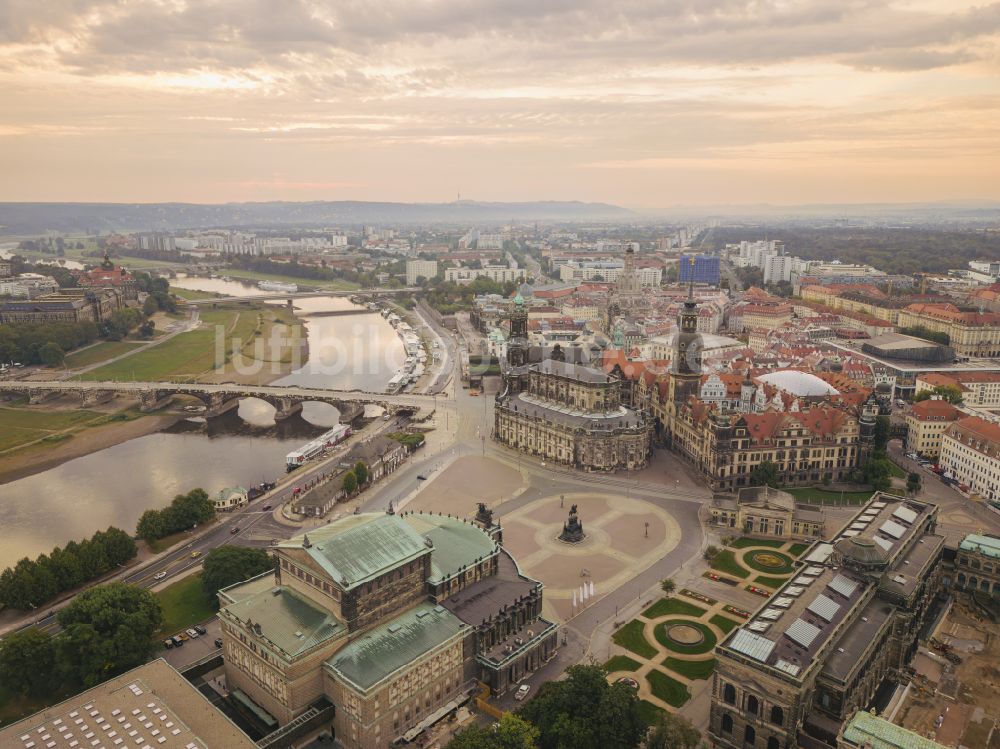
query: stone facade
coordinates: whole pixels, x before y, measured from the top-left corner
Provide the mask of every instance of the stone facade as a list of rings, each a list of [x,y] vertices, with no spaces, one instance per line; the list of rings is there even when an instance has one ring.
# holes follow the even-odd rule
[[[823,537],[825,530],[824,516],[821,508],[797,507],[793,495],[765,486],[742,488],[735,499],[725,495],[713,497],[710,511],[712,524],[738,531],[747,536],[765,538],[812,540]]]
[[[407,513],[403,516],[372,514],[350,516],[272,547],[278,562],[276,571],[219,592],[227,682],[283,726],[325,700],[336,706],[333,731],[347,749],[385,748],[402,738],[411,739],[456,708],[480,679],[500,694],[553,656],[557,641],[556,626],[542,618],[542,584],[523,576],[503,546],[500,526],[483,527],[456,517]]]
[[[804,557],[798,574],[779,589],[746,623],[732,631],[716,649],[717,667],[713,678],[709,733],[715,746],[743,749],[750,746],[776,748],[806,747],[812,749],[836,746],[842,724],[858,711],[870,708],[882,682],[901,677],[940,591],[944,538],[935,533],[937,506],[877,493],[836,536],[832,543],[816,543]]]
[[[508,371],[505,375],[505,390],[498,396],[494,412],[493,438],[502,444],[543,459],[588,470],[608,471],[639,468],[648,464],[653,423],[645,414],[622,405],[622,389],[619,379],[592,368],[551,360]]]

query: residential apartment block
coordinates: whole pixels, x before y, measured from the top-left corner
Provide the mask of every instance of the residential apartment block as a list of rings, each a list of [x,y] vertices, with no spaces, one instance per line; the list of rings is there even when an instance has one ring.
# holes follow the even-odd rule
[[[973,495],[977,495],[988,501],[1000,500],[1000,424],[970,415],[955,422],[943,433],[939,464]]]

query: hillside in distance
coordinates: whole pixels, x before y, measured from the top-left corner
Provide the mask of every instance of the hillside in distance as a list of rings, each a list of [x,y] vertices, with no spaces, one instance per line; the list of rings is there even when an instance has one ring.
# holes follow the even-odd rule
[[[573,201],[504,202],[459,201],[448,203],[408,203],[353,201],[316,201],[207,204],[173,203],[129,204],[111,203],[0,203],[0,234],[15,235],[36,234],[48,231],[66,232],[155,231],[217,227],[241,227],[286,226],[307,227],[372,224],[417,224],[440,223],[469,224],[473,222],[503,223],[512,220],[528,221],[537,220],[576,221],[628,219],[634,215],[626,209],[610,204]]]

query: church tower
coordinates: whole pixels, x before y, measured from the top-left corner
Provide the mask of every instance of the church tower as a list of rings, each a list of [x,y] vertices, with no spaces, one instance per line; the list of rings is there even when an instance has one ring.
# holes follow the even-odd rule
[[[520,293],[514,298],[510,314],[510,336],[507,347],[507,359],[510,366],[519,367],[528,363],[528,332],[527,327],[528,315],[524,300]]]
[[[691,394],[696,394],[700,383],[701,369],[702,338],[697,329],[698,319],[697,305],[693,296],[693,281],[689,285],[688,296],[679,315],[677,332],[675,336],[670,376],[672,400],[676,403],[685,401]]]
[[[879,410],[878,402],[873,393],[862,406],[859,421],[859,465],[863,466],[871,459],[874,452],[877,421]]]

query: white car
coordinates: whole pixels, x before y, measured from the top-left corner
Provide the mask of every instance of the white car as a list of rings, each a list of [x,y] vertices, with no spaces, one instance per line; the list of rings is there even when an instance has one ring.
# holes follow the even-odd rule
[[[527,696],[530,691],[530,685],[526,684],[521,684],[515,693],[514,698],[517,701],[523,701]]]
[[[166,577],[166,571],[162,571],[155,574],[154,575],[154,580],[158,580],[162,579]]]
[[[188,636],[193,639],[199,637],[200,635],[196,630],[192,628],[185,629],[185,631]]]

